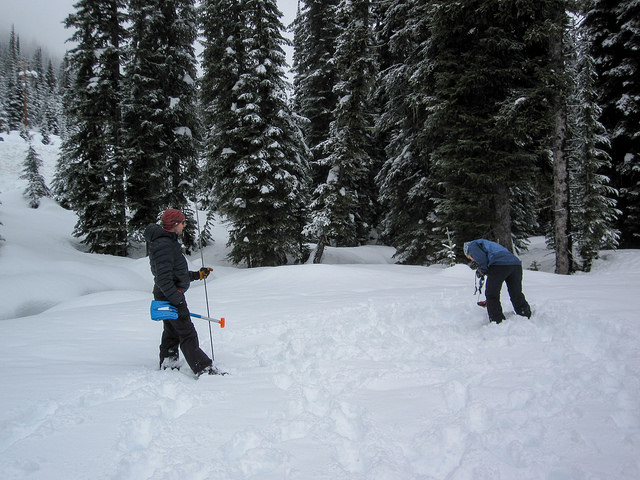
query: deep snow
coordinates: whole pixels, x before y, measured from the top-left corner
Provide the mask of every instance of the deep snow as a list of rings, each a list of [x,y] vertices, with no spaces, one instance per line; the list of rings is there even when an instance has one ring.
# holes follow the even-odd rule
[[[385,480],[640,479],[640,251],[603,251],[591,274],[553,275],[553,256],[537,237],[522,258],[526,268],[535,261],[542,271],[525,271],[524,291],[535,312],[531,320],[513,315],[505,292],[502,300],[508,319],[500,325],[488,324],[485,311],[475,305],[473,272],[467,265],[422,267],[393,265],[391,247],[329,249],[324,264],[251,269],[233,267],[224,260],[225,229],[219,225],[213,233],[217,244],[204,250],[205,263],[215,268],[207,284],[211,316],[225,316],[227,328],[212,327],[216,364],[232,373],[228,376],[194,379],[180,372],[157,370],[157,349],[162,325],[149,319],[152,282],[147,259],[85,254],[71,235],[76,217],[47,199],[34,211],[21,196],[25,181],[18,179],[27,148],[15,131],[0,144],[0,234],[7,240],[0,243],[0,384],[0,479],[213,479]],[[207,313],[203,283],[195,282],[187,296],[191,311]],[[50,180],[58,145],[46,146],[34,144],[45,164],[42,172]],[[194,319],[204,351],[211,352],[208,323]],[[189,259],[193,269],[200,267],[199,252]]]

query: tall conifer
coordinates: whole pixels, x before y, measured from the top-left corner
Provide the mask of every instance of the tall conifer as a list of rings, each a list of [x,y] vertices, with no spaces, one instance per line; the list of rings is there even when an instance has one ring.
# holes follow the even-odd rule
[[[9,42],[7,64],[7,77],[5,95],[5,110],[7,114],[8,130],[19,130],[23,124],[23,92],[19,81],[20,55],[19,40],[12,26]]]
[[[436,198],[430,158],[430,144],[426,141],[424,125],[427,114],[427,100],[432,92],[432,82],[429,74],[432,64],[426,53],[430,36],[429,13],[429,0],[393,0],[383,11],[377,39],[380,70],[376,96],[380,111],[376,127],[377,135],[384,138],[386,159],[377,176],[383,212],[381,233],[384,241],[396,247],[398,260],[403,263],[422,264],[435,261],[441,242],[435,239],[433,233],[437,226],[437,219],[434,214]]]
[[[547,140],[551,126],[550,113],[547,106],[552,90],[543,74],[549,71],[548,37],[543,34],[545,27],[549,27],[551,7],[540,8],[539,2],[479,2],[475,0],[465,0],[461,2],[434,2],[432,29],[433,38],[428,54],[433,62],[434,93],[429,102],[430,115],[426,123],[441,197],[437,211],[441,221],[454,232],[457,245],[470,238],[484,237],[495,240],[511,249],[514,237],[531,235],[531,230],[514,232],[514,214],[532,216],[535,204],[526,201],[536,169],[540,152],[548,147]]]
[[[619,232],[615,227],[617,216],[621,213],[616,207],[617,191],[610,186],[609,178],[605,174],[611,165],[611,159],[607,151],[610,145],[609,136],[599,119],[602,111],[597,102],[595,63],[589,51],[589,43],[576,21],[570,29],[573,55],[568,60],[571,81],[568,97],[568,155],[570,166],[571,210],[571,222],[572,236],[582,262],[581,270],[590,271],[592,263],[601,248],[616,248],[619,238]]]
[[[205,26],[205,81],[222,90],[222,97],[203,105],[207,117],[216,123],[208,125],[207,171],[212,175],[216,201],[219,210],[230,222],[230,259],[236,263],[244,262],[250,267],[286,264],[289,256],[299,259],[302,253],[301,230],[305,214],[308,167],[307,150],[295,118],[287,100],[284,73],[285,59],[280,14],[274,0],[247,0],[236,5],[230,2],[228,9],[222,9],[225,18],[239,21],[223,30],[226,34],[218,38],[207,36],[207,31],[212,33],[221,28],[213,22]],[[209,71],[216,67],[210,53],[224,50],[233,62],[219,75]],[[219,121],[211,117],[211,112],[220,111],[221,115]],[[233,78],[238,78],[232,86],[229,80]],[[222,42],[224,47],[216,46],[215,42]]]
[[[184,244],[189,248],[195,247],[195,221],[192,208],[187,199],[193,196],[192,184],[195,180],[200,130],[197,116],[196,63],[194,48],[197,32],[194,0],[132,0],[129,5],[130,31],[131,42],[128,55],[124,115],[127,157],[130,163],[127,178],[128,207],[131,213],[130,228],[138,237],[147,224],[156,221],[159,212],[167,208],[178,208],[187,215],[188,220],[183,237]]]
[[[325,156],[322,150],[322,143],[328,138],[330,125],[338,94],[334,91],[337,77],[337,66],[335,60],[336,43],[341,28],[337,16],[340,0],[304,0],[293,25],[294,37],[294,103],[297,113],[306,119],[302,127],[305,140],[313,155],[311,163],[313,187],[326,182],[328,168],[318,161]]]
[[[318,243],[317,257],[313,260],[318,262],[325,244],[336,246],[356,246],[366,241],[371,226],[373,203],[369,174],[372,162],[368,150],[371,145],[370,131],[373,124],[369,104],[375,69],[371,45],[370,0],[341,1],[338,19],[345,28],[337,40],[335,60],[338,76],[334,91],[338,98],[332,117],[327,140],[320,145],[324,156],[317,161],[328,169],[327,177],[314,189],[312,205],[312,218],[306,230]]]
[[[42,165],[42,161],[33,146],[33,137],[29,135],[27,154],[23,164],[23,172],[20,178],[24,179],[28,182],[24,192],[24,197],[29,200],[29,206],[34,209],[39,207],[41,198],[49,196],[50,192],[40,171]]]
[[[67,113],[70,132],[63,142],[56,177],[56,191],[63,196],[66,204],[76,211],[78,218],[74,234],[81,237],[91,252],[125,256],[127,252],[127,227],[125,189],[126,159],[122,155],[121,134],[121,57],[125,31],[123,27],[123,4],[121,0],[80,0],[75,6],[77,11],[66,18],[66,26],[76,28],[72,38],[78,45],[70,51],[70,66],[74,74],[74,82],[68,95],[68,106]]]
[[[222,202],[223,192],[230,188],[233,181],[233,169],[239,149],[235,136],[236,129],[240,122],[240,117],[235,106],[238,100],[235,87],[246,67],[246,54],[243,40],[244,30],[244,17],[240,0],[204,0],[200,5],[199,15],[203,46],[202,59],[202,75],[200,79],[200,102],[204,125],[203,158],[198,184],[203,196],[202,202],[207,212],[207,220],[202,239],[204,244],[211,240],[208,236],[208,224],[214,219],[217,206]]]
[[[610,154],[613,168],[611,174],[612,184],[619,192],[619,207],[622,212],[619,221],[622,247],[640,248],[640,64],[637,59],[640,48],[640,3],[636,0],[588,0],[586,8],[586,23],[588,27],[597,74],[597,88],[599,92],[599,102],[602,108],[601,122],[611,135]]]

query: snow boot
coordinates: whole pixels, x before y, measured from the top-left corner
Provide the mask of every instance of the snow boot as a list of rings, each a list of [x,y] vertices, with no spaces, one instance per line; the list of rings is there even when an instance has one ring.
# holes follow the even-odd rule
[[[223,372],[221,371],[216,367],[212,365],[206,367],[196,374],[197,378],[203,375],[226,375],[227,373],[228,372]]]
[[[160,363],[160,369],[163,370],[171,369],[172,370],[180,370],[179,359],[176,355],[176,357],[168,357],[163,359]]]

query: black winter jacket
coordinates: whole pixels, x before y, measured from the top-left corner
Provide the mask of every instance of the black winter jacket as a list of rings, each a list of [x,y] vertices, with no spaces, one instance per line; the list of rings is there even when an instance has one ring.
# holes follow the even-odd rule
[[[197,272],[190,272],[179,241],[177,233],[165,231],[159,224],[149,224],[145,230],[144,237],[150,245],[149,250],[150,267],[154,277],[154,295],[166,298],[172,304],[177,306],[186,300],[184,294],[189,287],[191,281],[195,279]]]

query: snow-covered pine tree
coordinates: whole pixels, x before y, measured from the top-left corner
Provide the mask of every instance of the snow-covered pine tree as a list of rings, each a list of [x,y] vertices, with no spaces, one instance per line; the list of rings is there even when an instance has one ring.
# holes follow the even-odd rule
[[[40,132],[42,139],[42,144],[48,145],[51,141],[50,135],[52,134],[51,126],[53,121],[54,115],[52,111],[51,104],[52,98],[48,96],[44,98],[41,108],[42,108],[41,115],[42,113],[42,118],[40,126]]]
[[[20,58],[20,53],[19,40],[15,33],[14,27],[12,26],[9,43],[7,61],[7,75],[5,95],[5,109],[7,113],[8,130],[19,130],[23,124],[23,114],[24,110],[23,97],[23,92],[18,77]]]
[[[438,227],[434,211],[435,190],[432,180],[429,143],[425,141],[424,125],[427,113],[427,100],[433,84],[429,76],[431,63],[425,53],[430,36],[428,0],[393,0],[382,13],[377,39],[380,73],[378,77],[376,98],[380,111],[376,127],[377,135],[384,138],[386,159],[377,177],[384,214],[381,234],[384,240],[397,248],[396,256],[401,263],[424,264],[433,262],[441,244],[434,239],[433,231]]]
[[[21,90],[17,76],[17,71],[7,79],[5,110],[6,109],[7,114],[8,128],[10,130],[19,130],[22,124],[23,112],[23,99]]]
[[[317,162],[330,170],[327,177],[313,192],[311,220],[304,231],[319,244],[313,262],[319,262],[325,244],[336,246],[355,246],[366,242],[371,227],[373,198],[370,178],[371,158],[368,151],[371,145],[372,118],[369,104],[375,69],[371,44],[372,40],[370,21],[370,0],[345,0],[340,3],[337,20],[345,27],[337,39],[335,61],[338,78],[333,90],[337,96],[337,103],[332,115],[328,139],[320,144],[324,157]]]
[[[329,137],[329,128],[333,112],[336,106],[337,97],[334,87],[337,78],[335,58],[335,46],[340,30],[340,25],[337,21],[337,11],[340,0],[304,0],[293,25],[294,41],[293,69],[294,75],[294,107],[297,113],[306,119],[302,127],[305,140],[313,155],[311,163],[312,181],[314,187],[327,181],[328,168],[319,165],[318,160],[325,157],[320,146]]]
[[[8,117],[6,108],[7,94],[7,83],[9,58],[8,49],[0,40],[0,133],[5,132],[9,133],[8,124]]]
[[[437,210],[441,222],[455,232],[456,243],[460,244],[470,238],[486,237],[511,248],[514,235],[514,215],[533,216],[535,204],[525,202],[531,191],[541,151],[550,149],[547,141],[552,124],[548,102],[554,85],[544,75],[550,71],[548,30],[553,11],[565,9],[557,2],[520,2],[516,5],[498,1],[482,2],[466,1],[452,3],[435,2],[432,20],[432,39],[428,54],[433,62],[434,93],[429,102],[430,113],[427,123],[429,143],[434,147],[435,174],[442,196]],[[532,234],[530,230],[517,232],[520,237]]]
[[[28,92],[29,114],[29,125],[32,127],[41,127],[43,123],[44,111],[44,107],[46,96],[46,83],[44,66],[42,48],[38,47],[34,53],[31,60],[28,65],[29,71]]]
[[[29,206],[35,209],[39,207],[41,198],[50,196],[49,188],[46,185],[44,178],[41,173],[42,161],[33,146],[33,136],[28,134],[28,147],[27,154],[23,163],[23,170],[20,178],[24,179],[28,182],[23,194],[25,198],[29,200]]]
[[[56,85],[57,81],[54,71],[52,62],[49,60],[47,69],[44,75],[44,79],[41,86],[42,100],[40,115],[41,115],[40,130],[43,144],[48,144],[50,141],[50,135],[60,135],[60,130],[57,123],[59,109],[57,108],[58,102],[56,95]]]
[[[578,21],[574,20],[569,31],[573,54],[569,59],[569,76],[572,80],[568,97],[568,159],[570,167],[571,209],[571,226],[573,240],[582,261],[581,269],[586,272],[590,271],[592,263],[601,248],[616,248],[619,238],[619,232],[614,228],[620,211],[615,208],[617,192],[609,184],[609,178],[603,173],[611,166],[610,158],[606,150],[610,146],[609,137],[604,127],[600,122],[601,109],[597,103],[596,80],[596,71],[594,61],[590,53],[587,39],[580,28]]]
[[[230,190],[234,181],[233,171],[240,147],[235,136],[236,129],[240,122],[240,117],[235,107],[237,100],[235,87],[246,67],[246,55],[243,41],[244,19],[240,1],[218,0],[203,0],[200,6],[199,15],[203,46],[202,59],[202,75],[200,79],[200,102],[204,126],[203,159],[198,180],[199,189],[203,192],[203,206],[207,211],[207,218],[201,239],[203,244],[207,244],[211,240],[207,233],[209,224],[213,220],[217,207],[222,201],[223,197],[222,193]]]
[[[5,107],[4,102],[5,97],[6,99],[5,92],[6,90],[4,84],[0,84],[0,133],[4,132],[9,133],[10,132],[9,128],[8,117]]]
[[[126,160],[122,153],[121,136],[121,64],[122,44],[127,35],[124,29],[123,0],[80,0],[75,4],[76,11],[67,17],[65,26],[76,28],[72,38],[78,45],[70,51],[70,66],[74,75],[73,86],[69,89],[67,114],[70,130],[62,145],[55,182],[56,191],[78,216],[74,234],[82,239],[91,252],[119,255],[127,255],[127,226],[125,188]]]
[[[130,232],[138,238],[148,224],[156,221],[159,213],[166,208],[177,208],[188,214],[187,225],[183,234],[183,243],[189,249],[196,246],[193,210],[188,203],[188,198],[193,196],[192,185],[197,174],[196,166],[199,147],[199,125],[197,113],[196,64],[194,45],[197,35],[197,27],[194,0],[131,0],[129,4],[130,42],[126,72],[123,117],[125,145],[129,166],[127,178],[127,195],[130,214]]]
[[[211,42],[223,41],[233,61],[230,69],[237,68],[237,81],[221,101],[203,105],[208,116],[216,109],[230,108],[232,113],[222,111],[221,123],[209,125],[211,137],[208,141],[207,169],[213,176],[215,193],[219,210],[231,223],[229,244],[231,248],[230,259],[235,263],[245,262],[250,267],[286,264],[289,256],[299,259],[302,253],[301,230],[307,202],[308,164],[308,152],[286,96],[284,40],[280,15],[274,0],[249,0],[240,3],[238,30],[240,37],[206,38],[206,47],[211,48],[204,58],[216,49]],[[226,81],[234,76],[233,70],[225,70],[225,77],[212,74],[207,80],[225,90],[229,85]],[[242,46],[228,45],[229,40],[236,41],[242,38]],[[203,65],[206,71],[214,66],[212,61]],[[234,12],[227,12],[234,19]]]
[[[52,61],[49,59],[47,70],[45,76],[45,87],[46,101],[44,115],[44,120],[47,129],[51,134],[60,136],[61,132],[60,126],[58,120],[62,113],[61,100],[57,93],[58,81]]]
[[[46,58],[41,47],[37,47],[30,60],[20,54],[18,37],[13,31],[9,41],[6,45],[0,38],[0,113],[1,131],[20,130],[27,119],[30,128],[39,128],[46,140],[48,132],[59,134],[58,128],[53,128],[53,124],[62,116],[60,111],[54,111],[53,105],[60,102],[55,94],[56,81],[55,76],[50,79],[43,68],[44,62],[48,61],[50,68],[52,68],[52,60]],[[49,124],[44,121],[47,111],[51,111]],[[9,110],[13,112],[11,130],[9,126]],[[25,99],[26,101],[26,117],[25,114]],[[53,87],[49,87],[51,80]],[[53,92],[50,97],[49,91]]]
[[[621,246],[627,248],[640,248],[640,65],[638,61],[638,53],[640,47],[640,3],[636,0],[589,0],[586,4],[586,23],[588,27],[597,73],[597,87],[599,94],[599,103],[603,110],[600,120],[611,136],[610,152],[613,168],[611,175],[612,184],[620,193],[618,206],[622,212],[619,221],[619,226],[621,233]]]
[[[59,135],[63,138],[67,136],[69,122],[67,118],[66,112],[70,110],[72,97],[69,92],[72,88],[74,82],[75,74],[73,70],[70,66],[69,54],[66,53],[60,65],[58,79],[55,90],[55,95],[57,100],[56,105],[57,124],[59,129]]]

